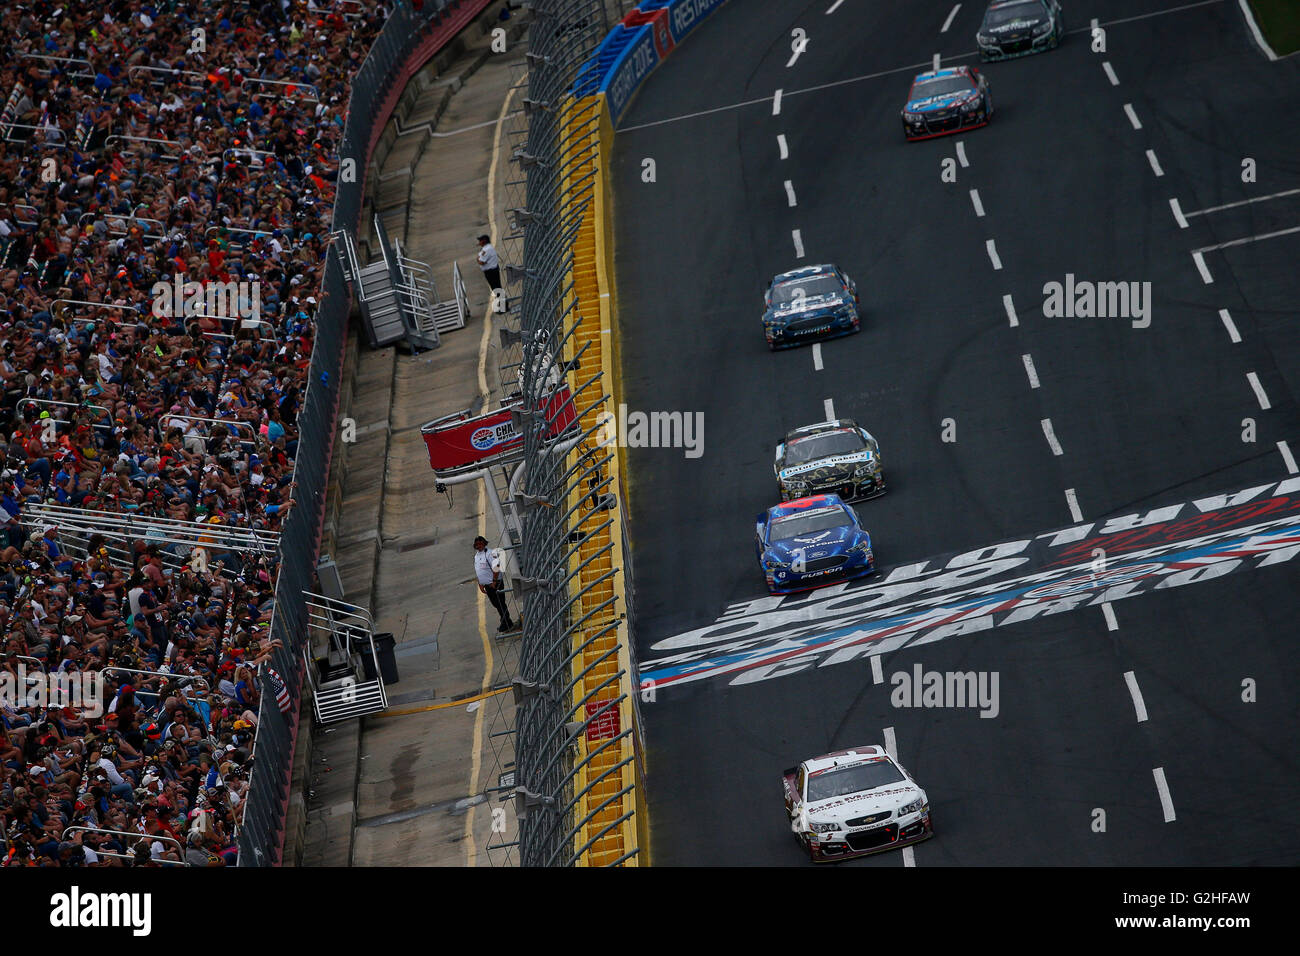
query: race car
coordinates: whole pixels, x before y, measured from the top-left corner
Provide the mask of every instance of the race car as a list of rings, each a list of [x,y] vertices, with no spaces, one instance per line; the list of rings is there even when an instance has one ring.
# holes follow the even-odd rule
[[[994,0],[989,5],[976,37],[981,59],[986,61],[1015,58],[1056,48],[1066,35],[1063,12],[1058,0]]]
[[[857,332],[860,328],[859,301],[856,285],[850,277],[833,264],[823,264],[785,272],[774,277],[764,291],[763,332],[770,349],[789,347],[814,338],[828,338]]]
[[[848,859],[898,848],[928,839],[933,833],[928,797],[903,768],[878,745],[844,750],[808,760],[783,772],[786,813],[793,833],[814,863]]]
[[[901,113],[906,140],[916,141],[983,126],[991,120],[994,110],[989,83],[976,67],[962,65],[918,74],[915,78],[906,104]]]
[[[823,492],[835,492],[844,500],[879,495],[886,490],[878,444],[872,436],[850,419],[839,419],[793,429],[776,448],[773,467],[782,501]]]
[[[859,523],[856,513],[835,494],[805,497],[772,507],[756,516],[755,541],[758,561],[770,593],[781,594],[810,589],[867,575],[874,571],[874,559],[870,535]]]

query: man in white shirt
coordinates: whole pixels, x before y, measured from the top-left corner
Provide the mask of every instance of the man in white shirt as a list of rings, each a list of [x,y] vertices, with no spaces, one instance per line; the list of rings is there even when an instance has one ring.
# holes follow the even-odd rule
[[[485,594],[500,616],[500,624],[497,630],[503,632],[513,630],[517,625],[511,620],[506,603],[503,585],[500,580],[499,559],[488,547],[486,538],[478,535],[474,540],[473,546],[475,551],[474,563],[476,577],[480,591]]]
[[[478,241],[480,248],[476,258],[479,265],[491,290],[501,288],[499,264],[499,257],[487,234],[478,236]]]

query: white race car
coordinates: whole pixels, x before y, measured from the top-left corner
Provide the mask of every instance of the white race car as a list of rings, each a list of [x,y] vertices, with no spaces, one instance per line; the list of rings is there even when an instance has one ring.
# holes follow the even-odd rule
[[[881,852],[928,839],[933,833],[928,797],[904,769],[878,745],[840,751],[811,759],[783,772],[786,810],[791,829],[814,863],[840,860]]]

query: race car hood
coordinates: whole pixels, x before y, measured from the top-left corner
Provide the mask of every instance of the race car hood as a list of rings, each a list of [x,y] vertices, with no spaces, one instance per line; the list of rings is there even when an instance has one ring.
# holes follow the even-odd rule
[[[899,782],[875,789],[834,798],[806,805],[808,819],[818,822],[840,822],[858,817],[901,807],[925,796],[920,788],[905,782]]]
[[[823,295],[808,297],[803,300],[802,307],[796,307],[792,304],[770,309],[767,314],[768,319],[787,320],[798,316],[812,315],[833,310],[842,306],[852,304],[852,299],[846,294],[829,293]]]
[[[779,474],[779,479],[808,476],[813,478],[850,473],[855,466],[872,460],[873,455],[869,449],[863,448],[860,452],[832,457],[817,459],[782,469]]]
[[[904,108],[905,112],[913,113],[934,111],[946,109],[965,101],[975,95],[977,91],[973,86],[969,90],[943,94],[909,101]]]
[[[991,27],[982,27],[979,33],[1000,38],[1013,34],[1030,31],[1048,22],[1046,16],[1038,17],[1025,17]]]
[[[850,524],[843,527],[829,529],[789,539],[770,543],[767,548],[767,553],[778,559],[787,563],[791,562],[796,553],[802,553],[804,560],[813,560],[841,552],[855,543],[866,534],[859,531]]]

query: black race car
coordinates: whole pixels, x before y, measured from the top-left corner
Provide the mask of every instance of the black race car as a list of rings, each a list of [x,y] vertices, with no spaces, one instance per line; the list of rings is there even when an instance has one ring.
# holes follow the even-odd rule
[[[986,61],[1015,58],[1056,48],[1066,35],[1062,8],[1058,0],[994,0],[989,5],[976,38],[982,60]]]

